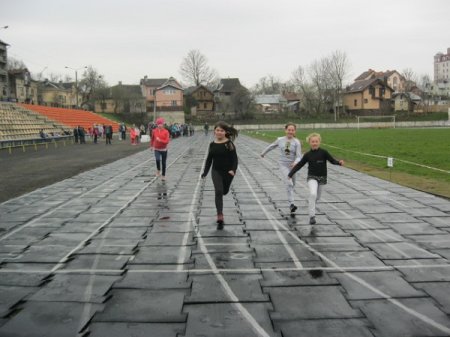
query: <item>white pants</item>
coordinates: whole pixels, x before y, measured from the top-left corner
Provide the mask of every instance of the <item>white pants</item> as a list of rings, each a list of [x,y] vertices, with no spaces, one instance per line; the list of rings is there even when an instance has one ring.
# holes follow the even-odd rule
[[[291,169],[289,166],[280,164],[279,167],[285,183],[287,192],[289,206],[294,203],[294,189],[296,180],[295,175],[292,177],[292,181],[289,180],[288,175]]]
[[[316,213],[316,203],[320,198],[322,190],[323,185],[319,185],[318,181],[314,179],[309,179],[307,182],[309,188],[309,192],[310,192],[308,201],[309,211],[309,215],[310,217],[314,217]]]

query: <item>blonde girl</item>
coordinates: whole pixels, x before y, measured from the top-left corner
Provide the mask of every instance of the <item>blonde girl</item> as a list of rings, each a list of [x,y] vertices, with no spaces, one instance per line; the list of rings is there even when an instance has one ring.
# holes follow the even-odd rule
[[[310,191],[308,202],[309,208],[310,224],[315,224],[316,222],[315,218],[316,210],[316,203],[320,198],[322,190],[322,186],[327,183],[327,161],[335,165],[344,165],[344,161],[335,159],[325,150],[320,148],[321,138],[320,134],[316,133],[311,133],[306,139],[310,146],[310,151],[306,152],[302,158],[292,169],[287,176],[290,178],[308,162],[308,166],[307,183]]]

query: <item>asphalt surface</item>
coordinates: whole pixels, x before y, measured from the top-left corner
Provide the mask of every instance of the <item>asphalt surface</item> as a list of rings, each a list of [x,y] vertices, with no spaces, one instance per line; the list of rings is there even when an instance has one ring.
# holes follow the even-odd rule
[[[293,218],[287,213],[285,189],[277,167],[275,150],[260,160],[259,153],[267,144],[244,136],[238,137],[239,169],[230,193],[225,199],[225,229],[219,232],[215,225],[214,193],[210,176],[203,180],[199,177],[210,139],[200,134],[193,137],[173,140],[169,150],[167,183],[154,176],[154,162],[147,152],[141,152],[0,204],[0,336],[106,336],[110,337],[143,336],[276,336],[280,337],[321,336],[450,336],[450,201],[403,187],[341,167],[329,166],[329,181],[318,204],[317,225],[308,225],[305,171],[300,171],[296,190],[299,209]]]
[[[57,147],[51,143],[46,146],[41,144],[35,148],[29,146],[25,148],[25,153],[21,147],[15,148],[9,153],[8,149],[0,150],[0,202],[5,201],[36,189],[73,176],[80,173],[125,157],[148,148],[148,144],[141,144],[137,146],[131,146],[129,140],[125,141],[119,141],[115,136],[111,145],[105,146],[105,140],[102,139],[96,144],[89,140],[83,145],[67,142],[66,143],[58,142]]]

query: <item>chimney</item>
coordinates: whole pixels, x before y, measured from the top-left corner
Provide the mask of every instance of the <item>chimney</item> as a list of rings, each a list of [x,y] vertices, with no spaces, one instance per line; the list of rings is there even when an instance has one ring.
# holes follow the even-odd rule
[[[122,85],[122,81],[120,81],[119,80],[118,85]]]
[[[447,49],[447,55],[450,55],[450,47],[448,48]]]

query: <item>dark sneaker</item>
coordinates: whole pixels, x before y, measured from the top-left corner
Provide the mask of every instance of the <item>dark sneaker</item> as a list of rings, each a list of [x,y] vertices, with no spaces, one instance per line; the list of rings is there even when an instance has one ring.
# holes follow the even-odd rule
[[[218,214],[217,217],[217,228],[218,230],[222,230],[224,226],[224,221],[223,214]]]
[[[295,213],[296,209],[297,211],[297,206],[296,206],[293,204],[291,204],[290,207],[290,211],[291,213]]]
[[[309,224],[312,224],[310,225],[316,224],[316,221],[314,216],[312,217],[310,217]]]

